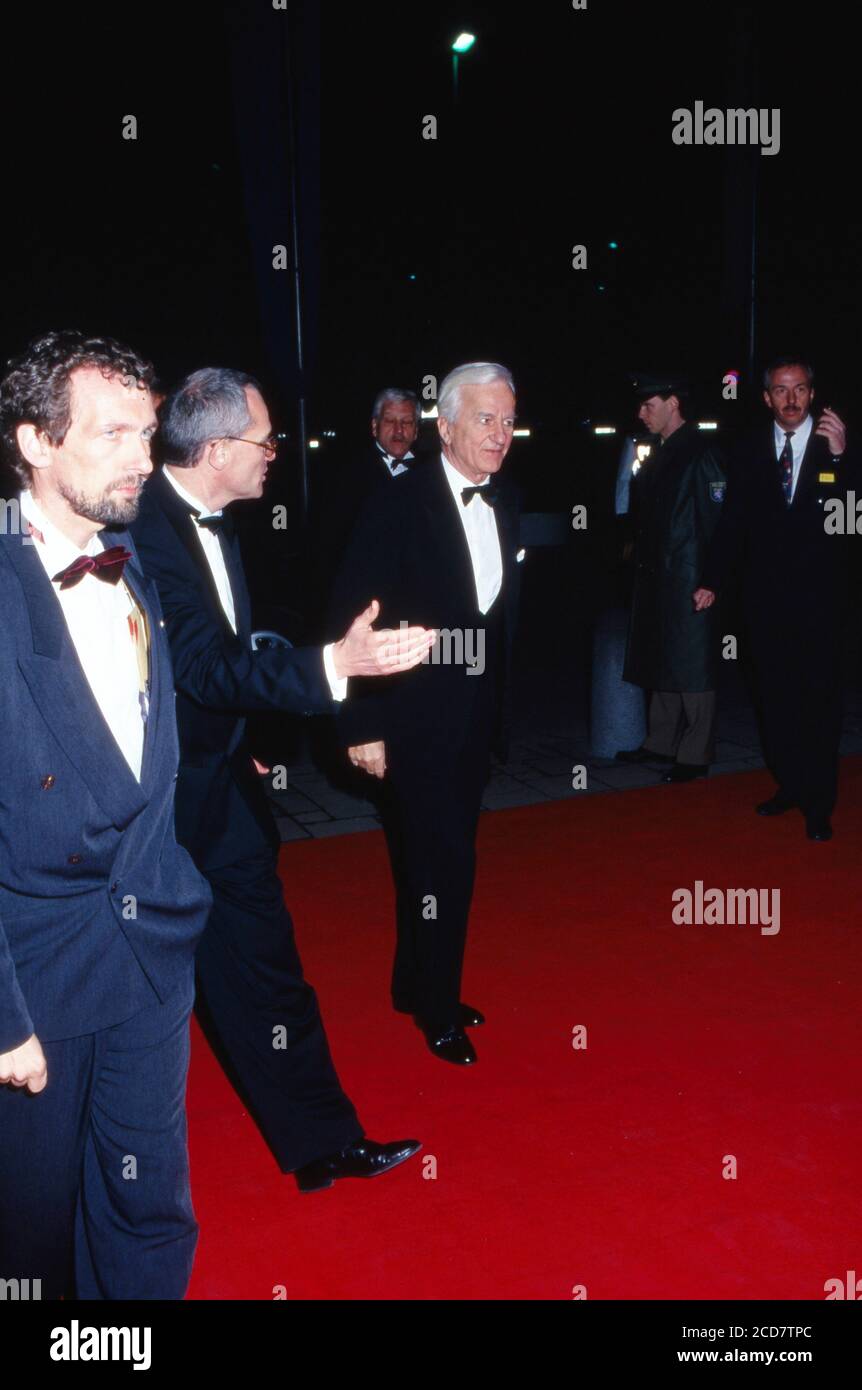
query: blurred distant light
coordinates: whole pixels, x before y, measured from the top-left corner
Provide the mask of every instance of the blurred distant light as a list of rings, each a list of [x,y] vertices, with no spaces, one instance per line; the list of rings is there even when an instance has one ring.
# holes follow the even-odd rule
[[[610,241],[608,244],[609,248],[614,250],[619,249],[619,244],[615,241]]]
[[[308,447],[311,449],[320,449],[320,440],[315,438],[316,439],[308,439]]]
[[[596,435],[611,435],[616,434],[617,430],[616,427],[610,426],[597,426],[593,428]]]
[[[642,464],[639,459],[635,459],[632,464],[631,469],[632,476],[636,474],[641,470]]]
[[[698,428],[702,430],[718,430],[718,422],[708,421],[706,422],[699,422]]]
[[[527,438],[531,437],[531,430],[528,428],[523,428],[513,430],[513,437],[522,438]]]
[[[421,411],[421,419],[438,419],[438,413],[437,406],[433,405],[428,411]]]
[[[335,438],[337,433],[333,430],[328,430],[323,432],[323,438]]]
[[[410,274],[408,278],[412,281],[416,281],[418,279],[417,278],[416,274]]]
[[[637,447],[637,467],[652,453],[652,446],[648,444],[639,444]],[[632,471],[636,471],[634,467]]]
[[[459,54],[466,53],[472,48],[476,41],[476,36],[467,32],[462,32],[455,40],[452,45],[452,52]]]

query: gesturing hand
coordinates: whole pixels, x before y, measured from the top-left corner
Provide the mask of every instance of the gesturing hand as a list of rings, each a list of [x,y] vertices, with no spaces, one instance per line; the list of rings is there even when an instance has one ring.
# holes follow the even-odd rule
[[[0,1055],[0,1084],[9,1084],[18,1088],[26,1087],[31,1093],[35,1094],[42,1091],[47,1083],[47,1068],[45,1056],[37,1038],[35,1034],[18,1047]]]
[[[353,622],[345,637],[332,648],[336,674],[339,678],[355,676],[382,676],[407,671],[420,664],[436,639],[437,632],[420,627],[374,631],[372,626],[380,611],[379,602],[375,599]]]
[[[818,422],[815,433],[826,438],[829,444],[831,453],[834,457],[839,457],[846,449],[846,432],[844,424],[834,411],[827,407],[823,412]]]
[[[716,594],[711,590],[701,587],[694,591],[692,596],[695,611],[698,612],[711,607],[715,601]]]

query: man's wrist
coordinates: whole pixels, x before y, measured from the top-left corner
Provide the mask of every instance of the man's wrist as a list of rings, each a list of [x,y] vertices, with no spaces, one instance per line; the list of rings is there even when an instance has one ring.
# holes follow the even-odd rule
[[[347,674],[344,670],[343,651],[344,642],[342,638],[340,642],[329,644],[323,648],[323,657],[324,671],[329,685],[332,698],[337,701],[345,700],[347,693]]]

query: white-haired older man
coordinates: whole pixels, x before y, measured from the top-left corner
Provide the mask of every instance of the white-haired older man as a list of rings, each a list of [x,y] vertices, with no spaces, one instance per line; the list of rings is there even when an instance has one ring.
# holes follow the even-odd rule
[[[476,829],[491,750],[504,744],[505,696],[517,606],[517,505],[513,489],[499,478],[515,429],[515,391],[510,371],[497,363],[473,363],[457,368],[443,382],[438,399],[440,461],[413,471],[377,496],[359,520],[335,585],[331,619],[336,629],[344,613],[376,596],[387,626],[420,623],[439,632],[438,642],[425,662],[408,675],[375,682],[352,680],[338,721],[353,764],[385,782],[389,841],[397,893],[397,945],[392,982],[393,1007],[416,1017],[435,1056],[463,1066],[477,1059],[464,1028],[484,1022],[480,1012],[461,1001],[461,975],[474,879]]]

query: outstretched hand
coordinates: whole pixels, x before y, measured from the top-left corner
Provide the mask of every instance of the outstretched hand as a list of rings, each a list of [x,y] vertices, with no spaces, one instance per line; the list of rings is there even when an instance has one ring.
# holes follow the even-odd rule
[[[437,632],[419,626],[375,631],[372,627],[380,612],[379,603],[375,598],[364,611],[355,619],[344,638],[332,646],[336,675],[340,678],[359,676],[382,676],[408,671],[422,662],[436,639]]]

